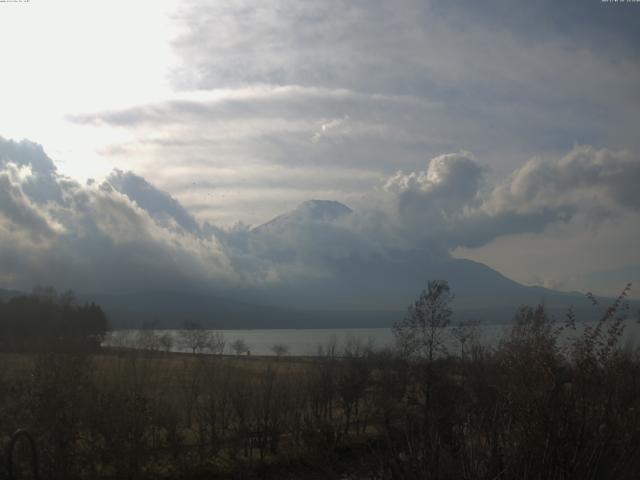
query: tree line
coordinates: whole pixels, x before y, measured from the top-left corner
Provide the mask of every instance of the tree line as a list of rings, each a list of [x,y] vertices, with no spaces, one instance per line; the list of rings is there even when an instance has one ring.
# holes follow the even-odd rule
[[[78,350],[94,351],[98,349],[109,327],[107,318],[101,308],[93,303],[79,304],[73,292],[57,293],[53,288],[36,287],[32,294],[15,297],[4,302],[0,299],[0,351],[7,352],[71,351]]]

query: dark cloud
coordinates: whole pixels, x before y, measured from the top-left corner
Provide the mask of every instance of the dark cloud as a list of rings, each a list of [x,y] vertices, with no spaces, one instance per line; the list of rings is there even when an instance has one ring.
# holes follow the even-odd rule
[[[580,44],[592,50],[608,52],[615,55],[637,55],[637,50],[632,46],[640,40],[640,20],[637,15],[639,6],[631,2],[620,2],[616,5],[605,2],[586,2],[579,0],[566,0],[561,3],[551,0],[541,0],[519,4],[515,9],[512,1],[506,0],[489,0],[479,3],[472,0],[464,0],[453,2],[445,0],[436,0],[431,3],[435,14],[455,19],[461,24],[473,22],[489,29],[510,29],[531,42],[542,43],[548,41],[549,36],[561,39],[568,43]]]
[[[43,174],[51,174],[57,171],[54,163],[46,154],[41,145],[25,140],[18,142],[0,137],[0,166],[5,167],[10,163],[20,166],[32,168],[36,172]]]
[[[24,229],[23,233],[33,239],[38,240],[48,236],[53,233],[53,229],[47,219],[37,212],[37,211],[25,196],[19,186],[13,183],[11,176],[4,172],[0,174],[0,203],[2,206],[0,213],[0,218],[4,217],[8,222],[19,225]]]
[[[193,216],[186,211],[176,200],[167,193],[157,189],[141,177],[136,175],[131,172],[123,172],[119,170],[115,170],[107,179],[108,183],[112,185],[117,191],[125,195],[148,213],[155,220],[163,226],[170,229],[176,224],[186,231],[197,234],[199,230],[199,226]]]
[[[637,82],[638,66],[626,61],[635,60],[636,53],[631,46],[637,39],[637,20],[626,7],[616,10],[616,6],[571,1],[559,6],[550,1],[538,2],[519,8],[500,0],[481,5],[473,1],[458,2],[403,0],[398,2],[330,0],[318,3],[280,0],[267,4],[257,1],[221,3],[213,1],[185,2],[178,17],[184,24],[184,34],[174,44],[183,61],[182,68],[176,72],[176,84],[187,88],[211,89],[261,84],[339,88],[368,93],[399,94],[431,98],[462,105],[501,105],[494,113],[508,105],[526,104],[532,100],[546,103],[545,108],[552,108],[551,100],[607,105],[631,97],[635,83],[616,74],[625,69]],[[601,90],[604,81],[614,81],[621,91]],[[585,69],[592,77],[584,78]]]

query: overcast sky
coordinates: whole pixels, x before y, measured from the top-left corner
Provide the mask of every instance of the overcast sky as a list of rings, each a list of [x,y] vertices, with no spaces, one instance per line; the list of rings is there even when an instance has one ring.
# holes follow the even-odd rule
[[[640,49],[640,3],[606,3],[599,0],[533,1],[295,0],[142,1],[32,0],[28,3],[0,3],[0,137],[42,144],[51,165],[29,145],[0,143],[0,232],[4,241],[0,278],[6,284],[31,281],[17,278],[17,257],[34,254],[17,240],[17,224],[26,226],[20,237],[40,253],[39,235],[67,235],[87,225],[81,197],[87,194],[95,217],[103,218],[108,184],[147,214],[137,241],[156,239],[159,253],[180,244],[180,276],[244,282],[220,239],[234,223],[258,225],[310,199],[338,200],[369,220],[355,228],[359,234],[387,236],[383,244],[428,245],[432,251],[478,260],[523,283],[612,294],[628,281],[640,282]],[[89,256],[98,246],[82,244]],[[43,258],[61,260],[49,251]]]

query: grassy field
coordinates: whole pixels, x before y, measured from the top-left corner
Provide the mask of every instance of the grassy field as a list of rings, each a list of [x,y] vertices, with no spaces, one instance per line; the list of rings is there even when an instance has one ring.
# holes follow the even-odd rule
[[[15,419],[11,427],[5,423],[2,434],[5,443],[13,428],[26,428],[36,433],[40,447],[45,446],[45,463],[56,464],[61,456],[67,455],[92,461],[101,467],[89,474],[93,477],[118,478],[132,469],[156,477],[197,475],[194,471],[234,478],[241,472],[251,478],[257,472],[273,471],[274,478],[285,478],[289,471],[297,472],[292,478],[301,478],[305,469],[311,478],[332,478],[312,476],[318,471],[331,475],[322,462],[310,468],[316,457],[306,454],[302,437],[303,410],[311,400],[304,388],[317,379],[317,359],[291,357],[223,356],[154,352],[129,349],[112,349],[90,354],[54,354],[0,353],[1,370],[0,384],[5,387],[0,408]],[[60,452],[48,445],[52,441],[51,430],[67,431],[69,444]],[[341,407],[334,401],[331,406],[324,406],[324,418],[339,421]],[[118,455],[129,459],[125,464],[103,459]],[[97,418],[106,423],[96,428],[91,425]],[[351,455],[343,450],[336,458],[347,458]],[[90,438],[102,437],[97,441],[86,441]],[[50,475],[57,475],[55,465]],[[5,393],[17,394],[13,399]]]

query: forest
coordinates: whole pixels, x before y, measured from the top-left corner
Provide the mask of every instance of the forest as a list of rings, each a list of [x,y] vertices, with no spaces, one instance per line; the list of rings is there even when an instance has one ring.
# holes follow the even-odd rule
[[[19,295],[4,302],[0,298],[0,352],[33,352],[56,351],[66,352],[80,350],[94,351],[100,348],[101,343],[109,327],[108,320],[100,307],[94,303],[79,305],[73,292],[58,294],[52,287],[36,287],[31,295]]]
[[[12,433],[22,427],[34,438],[38,457],[39,478],[54,479],[333,479],[478,479],[523,478],[567,479],[636,478],[640,467],[640,351],[620,341],[626,324],[633,320],[626,301],[629,287],[610,305],[603,306],[599,322],[583,326],[570,310],[562,320],[550,317],[543,306],[521,306],[497,347],[487,348],[478,343],[477,324],[471,322],[451,327],[450,291],[446,282],[432,282],[393,329],[399,344],[394,349],[378,350],[354,339],[339,353],[334,344],[322,345],[315,357],[288,357],[285,350],[275,357],[249,357],[242,355],[205,354],[197,347],[189,353],[171,353],[154,331],[137,331],[128,347],[94,350],[69,342],[65,351],[52,333],[38,337],[43,342],[53,339],[53,349],[4,349],[0,357],[0,447],[7,450]],[[79,329],[81,339],[99,335],[104,319],[97,306],[73,307],[58,300],[46,303],[58,328],[66,332],[75,321],[91,323]],[[14,478],[32,478],[34,466],[27,442],[19,441],[10,460]],[[4,304],[3,311],[43,312],[46,307],[34,300],[27,309],[24,299]],[[454,335],[458,348],[445,349],[445,332]],[[8,477],[8,469],[0,469],[0,478]],[[196,328],[184,338],[194,338]]]

